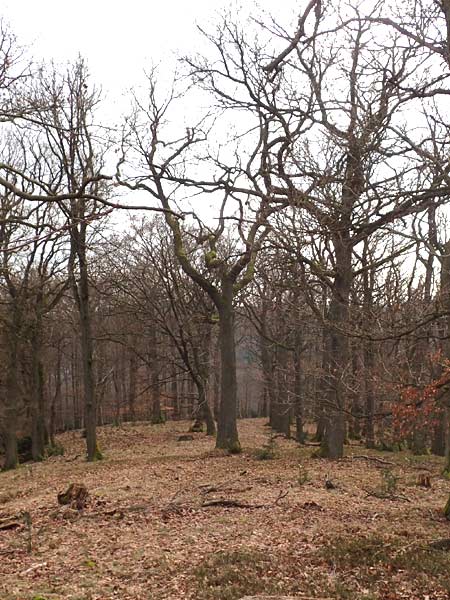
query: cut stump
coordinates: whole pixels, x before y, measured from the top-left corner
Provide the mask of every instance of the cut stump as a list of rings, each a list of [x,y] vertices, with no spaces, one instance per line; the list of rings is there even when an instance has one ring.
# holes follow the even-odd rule
[[[88,491],[85,485],[77,483],[72,483],[69,487],[65,492],[60,492],[57,497],[59,505],[69,505],[73,508],[75,508],[80,511],[85,508],[89,497]]]

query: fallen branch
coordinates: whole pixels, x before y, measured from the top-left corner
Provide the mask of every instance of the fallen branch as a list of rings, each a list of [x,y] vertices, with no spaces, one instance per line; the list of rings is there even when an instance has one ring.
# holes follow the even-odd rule
[[[262,508],[268,506],[263,504],[250,504],[243,502],[235,500],[229,499],[216,499],[218,500],[213,500],[202,503],[202,507],[210,507],[215,506],[231,508],[256,509]]]
[[[450,551],[450,539],[446,538],[447,539],[442,539],[433,541],[428,544],[429,547],[433,549],[445,551]]]
[[[394,466],[397,464],[396,463],[389,461],[376,457],[365,455],[351,455],[353,456],[345,457],[351,460],[356,459],[364,459],[369,461],[373,461],[384,465]]]
[[[15,529],[20,527],[23,523],[22,523],[18,521],[9,519],[9,520],[0,521],[0,531],[3,531]]]
[[[395,500],[403,500],[408,502],[412,501],[407,497],[401,494],[390,494],[373,490],[368,490],[363,488],[367,495],[367,497],[375,497],[380,499]]]
[[[279,502],[288,495],[289,491],[280,491],[277,497],[274,502],[267,504],[251,504],[237,500],[231,499],[219,499],[203,502],[202,507],[216,506],[233,508],[254,509],[266,508],[278,505]]]
[[[220,483],[216,484],[200,484],[199,487],[204,489],[200,489],[202,494],[206,494],[220,491],[221,490],[227,489],[227,486],[230,486],[240,480],[235,477],[234,478],[226,480]],[[240,473],[240,477],[247,472],[245,471]]]

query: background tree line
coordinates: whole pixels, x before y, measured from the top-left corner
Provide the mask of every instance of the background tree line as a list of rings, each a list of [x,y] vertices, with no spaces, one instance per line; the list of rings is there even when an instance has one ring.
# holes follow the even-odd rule
[[[132,98],[132,107],[120,128],[104,125],[105,102],[92,84],[83,58],[66,68],[29,63],[6,25],[1,29],[0,64],[2,161],[0,165],[0,422],[5,468],[15,468],[19,459],[17,439],[29,434],[33,460],[43,459],[55,444],[55,432],[70,428],[85,428],[89,461],[103,457],[96,441],[96,425],[139,419],[194,418],[205,423],[218,448],[240,451],[237,417],[267,415],[274,430],[304,442],[313,422],[322,457],[339,458],[348,437],[361,438],[369,447],[407,443],[418,453],[431,449],[450,460],[448,373],[449,369],[450,249],[446,228],[449,187],[449,132],[448,97],[450,6],[446,0],[406,4],[399,15],[384,2],[339,6],[310,0],[293,26],[264,19],[240,24],[226,14],[214,30],[200,31],[210,51],[181,59],[181,73],[170,82],[154,68]]]

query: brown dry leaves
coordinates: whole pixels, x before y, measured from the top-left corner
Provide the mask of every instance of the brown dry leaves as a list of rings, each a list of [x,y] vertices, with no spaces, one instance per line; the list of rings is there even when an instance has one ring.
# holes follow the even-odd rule
[[[187,430],[188,423],[170,423],[162,426],[128,425],[121,428],[104,427],[100,431],[100,443],[107,460],[89,465],[83,459],[83,441],[78,432],[61,435],[60,441],[66,448],[66,456],[50,458],[46,463],[22,467],[17,472],[0,474],[0,519],[17,519],[28,511],[32,520],[32,552],[28,554],[26,526],[0,532],[0,599],[29,600],[39,596],[47,600],[161,600],[170,599],[229,600],[266,591],[305,598],[434,599],[449,597],[438,565],[418,574],[403,557],[412,556],[432,540],[450,537],[450,525],[440,514],[449,493],[449,483],[438,476],[440,460],[422,457],[420,464],[432,474],[432,490],[416,486],[418,465],[404,454],[387,456],[398,479],[399,489],[411,502],[393,501],[368,496],[365,490],[379,487],[381,462],[349,458],[335,463],[310,458],[312,448],[299,449],[293,441],[278,440],[275,460],[256,461],[252,450],[263,445],[268,436],[261,420],[240,421],[240,432],[244,453],[232,457],[213,450],[214,441],[196,433],[194,442],[176,443],[179,433]],[[75,481],[85,483],[92,499],[84,511],[57,506],[57,493]],[[203,505],[221,499],[234,501],[245,508]],[[326,490],[324,484],[327,475],[338,485],[335,490]],[[348,449],[348,453],[361,454],[361,448]],[[386,460],[386,455],[371,453]]]

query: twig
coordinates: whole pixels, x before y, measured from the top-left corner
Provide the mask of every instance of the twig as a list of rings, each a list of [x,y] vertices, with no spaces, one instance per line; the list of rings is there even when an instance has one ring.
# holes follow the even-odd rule
[[[39,563],[21,572],[20,575],[23,576],[28,574],[34,571],[39,568],[47,566],[47,562],[42,562],[44,563]]]
[[[274,502],[273,505],[278,505],[279,501],[283,499],[289,494],[289,490],[288,490],[284,492],[280,490],[280,491],[277,498]]]

